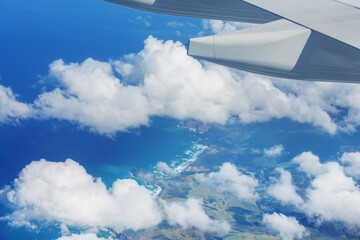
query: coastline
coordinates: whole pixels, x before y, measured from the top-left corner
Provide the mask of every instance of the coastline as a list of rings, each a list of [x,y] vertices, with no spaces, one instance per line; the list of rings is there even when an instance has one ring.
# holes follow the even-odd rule
[[[187,124],[183,122],[179,122],[181,123],[176,127],[186,129],[190,132],[196,133],[199,139],[196,141],[192,142],[191,148],[186,150],[174,160],[168,164],[169,168],[173,171],[174,174],[168,175],[160,171],[154,165],[153,170],[147,171],[142,172],[135,174],[131,171],[130,174],[134,180],[138,181],[138,183],[145,186],[151,193],[154,198],[156,198],[161,194],[164,189],[158,185],[158,181],[172,178],[179,175],[188,169],[191,165],[193,163],[201,156],[208,147],[199,143],[201,141],[201,137],[199,135],[203,133],[199,131],[198,127],[186,126]],[[143,177],[141,177],[146,175],[150,175],[151,177],[147,179]],[[197,126],[198,125],[202,124],[196,122]],[[192,125],[194,122],[191,122]]]

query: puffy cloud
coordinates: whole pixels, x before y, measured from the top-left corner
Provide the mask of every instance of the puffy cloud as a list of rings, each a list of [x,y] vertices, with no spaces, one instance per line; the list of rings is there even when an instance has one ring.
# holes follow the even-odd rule
[[[81,63],[65,63],[61,60],[57,60],[50,64],[49,74],[57,79],[59,87],[39,95],[34,103],[38,116],[45,118],[54,118],[72,121],[102,134],[110,134],[149,124],[149,118],[156,116],[166,116],[181,120],[188,119],[224,124],[230,119],[237,119],[243,123],[264,122],[272,119],[287,118],[302,123],[307,123],[321,128],[331,134],[341,131],[354,131],[360,122],[360,86],[352,84],[320,83],[280,80],[238,71],[208,63],[203,64],[194,58],[187,56],[185,47],[179,42],[157,40],[150,36],[145,42],[145,48],[139,52],[127,55],[117,61],[101,62],[90,58]],[[17,102],[10,89],[2,88],[1,101],[9,102],[10,108],[1,107],[0,112],[2,119],[23,117],[32,112],[29,105]]]
[[[289,91],[294,93],[298,98],[307,99],[308,104],[319,107],[324,111],[338,119],[338,130],[349,132],[354,131],[360,122],[360,106],[359,102],[360,96],[360,86],[357,84],[345,84],[339,83],[321,82],[277,81],[276,86],[284,91]]]
[[[310,175],[311,175],[315,176],[325,172],[325,170],[323,165],[320,162],[320,161],[319,157],[315,155],[311,152],[304,152],[294,158],[293,159],[292,161],[300,165],[300,169]]]
[[[25,118],[32,116],[33,112],[31,105],[24,103],[20,102],[16,99],[16,95],[13,93],[11,89],[0,85],[0,122],[8,122]]]
[[[170,224],[175,226],[178,225],[186,229],[192,228],[194,227],[201,230],[201,231],[219,234],[220,235],[224,235],[230,230],[230,226],[227,222],[214,220],[208,217],[202,207],[202,202],[199,200],[191,198],[183,202],[164,203],[164,207],[168,222]]]
[[[303,226],[293,217],[288,217],[280,213],[281,214],[275,213],[271,214],[265,214],[263,217],[263,222],[268,228],[277,233],[277,234],[282,240],[286,240],[301,239],[309,235],[304,226]]]
[[[53,62],[50,66],[50,74],[56,77],[63,87],[63,89],[57,88],[54,91],[42,93],[34,103],[40,110],[42,117],[63,119],[78,122],[95,130],[101,133],[112,133],[118,131],[123,131],[129,128],[147,124],[149,120],[149,115],[151,110],[148,102],[146,98],[141,92],[141,88],[132,86],[124,86],[113,74],[112,66],[108,63],[99,62],[92,59],[88,59],[81,64],[71,64],[67,65],[61,60]]]
[[[149,191],[144,187],[138,185],[136,181],[130,179],[118,180],[114,182],[111,189],[107,189],[103,182],[98,178],[94,178],[86,172],[84,168],[77,163],[70,159],[63,162],[50,162],[43,159],[42,160],[33,162],[28,165],[20,172],[19,177],[15,179],[13,188],[7,191],[7,199],[13,206],[15,210],[9,215],[5,217],[12,225],[23,226],[21,225],[32,226],[39,222],[52,222],[69,226],[84,228],[111,228],[118,232],[128,229],[136,230],[156,225],[162,220],[162,218],[156,202]]]
[[[212,172],[207,175],[203,174],[197,174],[196,177],[197,180],[213,188],[217,191],[221,193],[227,193],[233,195],[238,198],[248,200],[253,200],[257,199],[258,195],[255,191],[255,189],[258,183],[256,179],[251,176],[248,176],[243,174],[237,170],[236,166],[230,163],[224,163],[220,168],[219,172]]]
[[[294,158],[294,162],[300,164],[300,170],[308,173],[311,178],[310,186],[305,191],[304,202],[298,201],[289,196],[294,193],[293,191],[296,187],[291,185],[291,177],[290,173],[283,172],[279,183],[274,186],[270,187],[269,192],[273,196],[284,203],[296,203],[298,209],[316,220],[320,223],[324,221],[332,221],[343,222],[348,228],[356,227],[360,227],[360,199],[360,188],[353,179],[345,174],[344,167],[340,166],[338,162],[329,162],[321,164],[318,157],[310,152],[305,152]],[[287,196],[280,194],[281,188],[286,189],[292,193]],[[345,160],[348,155],[344,155]]]
[[[282,169],[277,169],[281,174],[280,180],[276,183],[268,188],[268,193],[275,198],[279,200],[285,204],[293,204],[297,206],[298,206],[303,203],[303,201],[301,197],[296,193],[296,188],[292,183],[292,178],[291,173]]]
[[[100,178],[95,178],[88,174],[84,168],[73,160],[68,159],[64,162],[51,162],[43,159],[39,161],[34,161],[28,165],[19,173],[19,177],[14,180],[13,186],[6,186],[0,193],[2,198],[6,199],[14,211],[1,219],[7,221],[14,226],[24,226],[35,228],[42,223],[53,224],[59,226],[64,236],[60,240],[75,239],[100,239],[93,232],[102,229],[110,229],[118,233],[128,229],[137,230],[155,226],[165,219],[169,224],[179,226],[183,228],[195,228],[204,231],[222,235],[228,232],[230,228],[228,223],[210,219],[202,207],[202,202],[194,199],[169,203],[163,200],[154,199],[150,191],[131,179],[116,180],[109,190]],[[91,232],[71,235],[68,226],[81,229],[91,230]]]
[[[251,27],[257,25],[255,24],[246,23],[238,22],[233,22],[218,20],[204,20],[202,21],[203,25],[203,29],[202,32],[199,33],[200,35],[204,35],[206,31],[210,31],[211,33],[216,34],[238,30],[245,28]]]
[[[302,208],[308,215],[316,217],[321,221],[340,221],[345,223],[351,227],[355,226],[360,227],[360,190],[359,188],[352,178],[345,175],[344,170],[337,162],[330,162],[325,164],[324,163],[325,172],[319,175],[313,180],[309,189],[307,189],[306,196],[307,200],[302,207]]]
[[[283,145],[276,145],[272,146],[272,147],[268,149],[264,149],[264,152],[266,156],[272,157],[279,156],[283,153],[284,149]]]
[[[349,166],[345,167],[345,172],[349,175],[358,179],[360,178],[360,152],[352,152],[350,153],[344,153],[341,158],[341,162]]]
[[[100,133],[109,134],[148,124],[151,116],[167,116],[179,119],[194,119],[206,122],[226,123],[233,116],[237,117],[244,123],[267,121],[273,118],[280,118],[287,117],[299,122],[312,124],[321,127],[332,134],[338,128],[326,112],[319,105],[309,104],[307,98],[303,98],[279,89],[267,78],[252,74],[242,73],[211,64],[202,65],[199,61],[187,56],[185,47],[181,43],[169,41],[163,42],[150,36],[145,42],[145,48],[138,53],[125,56],[121,61],[101,62],[89,58],[81,64],[76,63],[66,64],[61,60],[54,61],[50,66],[50,74],[58,79],[61,87],[49,92],[45,92],[38,97],[35,104],[41,115],[46,118],[55,118],[73,121],[90,128]]]
[[[104,238],[99,237],[94,233],[84,233],[80,234],[74,234],[67,236],[63,236],[57,239],[58,240],[107,240]]]

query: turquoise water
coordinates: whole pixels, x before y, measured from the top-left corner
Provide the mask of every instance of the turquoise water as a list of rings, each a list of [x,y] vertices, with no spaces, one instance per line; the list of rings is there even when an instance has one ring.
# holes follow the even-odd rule
[[[134,168],[141,168],[148,172],[152,172],[158,161],[163,161],[178,169],[196,159],[203,148],[197,144],[198,138],[194,132],[178,127],[178,120],[162,119],[152,119],[151,127],[145,127],[126,133],[120,133],[114,138],[97,135],[83,129],[76,129],[72,124],[65,122],[27,121],[17,126],[8,126],[4,125],[0,127],[0,188],[11,183],[23,168],[32,161],[44,158],[50,161],[63,161],[69,157],[84,166],[88,173],[95,177],[101,177],[108,187],[118,178],[131,178],[130,171]],[[0,239],[19,239],[19,236],[27,238],[43,239],[56,238],[59,230],[47,227],[41,230],[42,233],[38,235],[23,228],[8,227],[5,222],[0,222]],[[4,216],[10,209],[0,205],[0,216]]]
[[[49,81],[39,83],[48,72],[48,65],[61,57],[65,62],[81,62],[90,57],[102,61],[121,58],[124,54],[140,51],[143,47],[143,41],[150,35],[163,39],[175,39],[187,41],[187,36],[177,36],[174,30],[170,31],[164,27],[168,21],[175,21],[179,18],[146,13],[117,6],[101,0],[18,0],[0,0],[0,85],[12,88],[13,92],[17,94],[20,101],[31,103],[44,88],[51,89],[56,83]],[[192,150],[198,140],[194,133],[179,127],[177,120],[153,118],[150,127],[144,127],[124,133],[119,133],[113,139],[93,133],[72,123],[52,120],[43,121],[29,120],[13,125],[0,124],[0,188],[10,184],[24,167],[31,162],[44,158],[50,161],[64,161],[69,157],[84,166],[88,173],[96,177],[101,177],[108,187],[118,178],[127,178],[132,176],[128,173],[134,168],[141,168],[147,171],[154,171],[154,167],[159,160],[170,164],[175,161],[185,163],[190,156],[186,151]],[[6,222],[0,221],[0,239],[53,239],[59,236],[59,229],[53,227],[45,226],[37,231],[29,231],[23,228],[8,227]],[[137,16],[151,16],[151,28],[147,28],[144,24],[133,21]],[[10,210],[0,203],[0,217]],[[201,20],[187,19],[199,25]]]
[[[196,134],[183,128],[178,127],[178,121],[170,119],[161,119],[159,118],[152,121],[151,127],[144,127],[125,133],[119,133],[113,138],[98,135],[83,129],[76,129],[73,124],[66,122],[30,121],[25,122],[17,126],[8,126],[4,125],[0,127],[0,165],[2,166],[0,170],[0,185],[4,186],[9,183],[14,179],[24,166],[28,164],[32,161],[44,158],[50,161],[64,161],[69,157],[84,166],[88,173],[94,176],[102,178],[108,186],[118,178],[127,178],[132,176],[128,173],[134,168],[141,168],[151,172],[158,161],[162,161],[170,164],[175,161],[182,162],[193,155],[186,152],[190,150],[196,151],[193,147],[198,140]]]

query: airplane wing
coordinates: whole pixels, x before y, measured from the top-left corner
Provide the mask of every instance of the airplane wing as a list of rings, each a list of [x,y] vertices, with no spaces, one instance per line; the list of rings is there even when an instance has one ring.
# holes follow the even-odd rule
[[[175,15],[245,22],[261,24],[254,27],[228,33],[190,39],[189,41],[188,54],[201,59],[223,65],[243,70],[271,76],[296,79],[326,81],[351,82],[360,82],[360,1],[356,0],[224,0],[106,0],[114,3],[147,11]]]

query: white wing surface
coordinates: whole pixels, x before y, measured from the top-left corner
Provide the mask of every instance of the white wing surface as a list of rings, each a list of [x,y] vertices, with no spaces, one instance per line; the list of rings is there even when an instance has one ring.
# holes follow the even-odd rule
[[[217,35],[191,39],[189,41],[188,54],[208,61],[243,70],[271,76],[305,80],[352,82],[360,83],[360,0],[355,0],[106,0],[114,3],[142,10],[165,14],[245,22],[263,24],[253,28]]]

